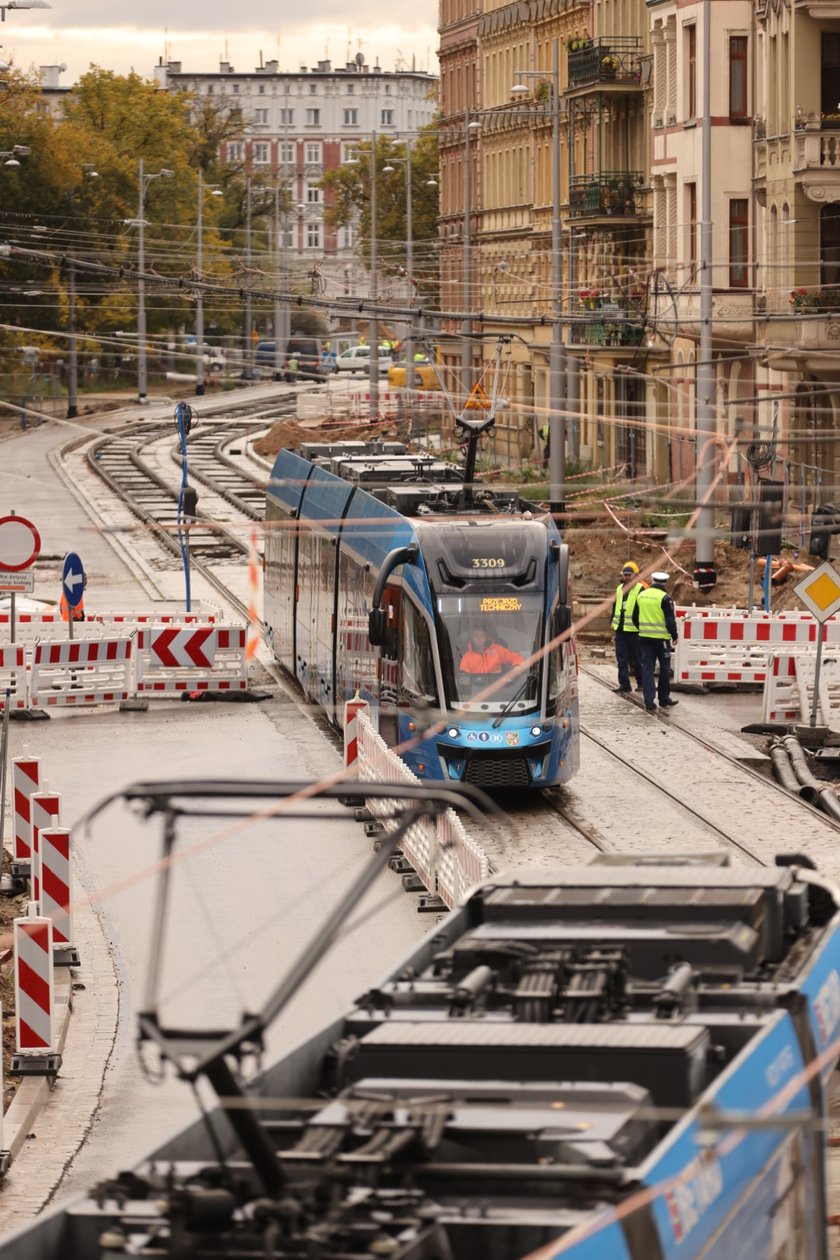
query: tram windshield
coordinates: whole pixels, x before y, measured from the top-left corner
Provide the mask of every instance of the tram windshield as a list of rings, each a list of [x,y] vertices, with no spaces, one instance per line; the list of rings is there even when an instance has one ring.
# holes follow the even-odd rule
[[[532,711],[539,706],[541,660],[536,661],[527,671],[513,671],[542,647],[544,600],[540,594],[471,594],[438,596],[437,604],[442,664],[449,704],[454,707],[465,707],[478,693],[492,689],[492,693],[478,701],[477,711],[498,713],[503,709],[516,713]]]

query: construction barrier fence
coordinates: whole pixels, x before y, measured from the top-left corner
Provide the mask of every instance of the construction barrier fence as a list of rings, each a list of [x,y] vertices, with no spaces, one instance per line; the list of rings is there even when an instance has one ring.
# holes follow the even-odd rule
[[[435,819],[425,818],[413,824],[401,843],[403,856],[412,867],[429,893],[437,896],[449,909],[459,904],[470,888],[491,873],[490,861],[481,848],[469,835],[455,812],[449,811]],[[379,781],[394,784],[418,784],[420,780],[380,736],[370,721],[366,709],[355,713],[358,754],[358,779],[363,782]],[[367,808],[386,830],[393,829],[394,802],[369,798]]]

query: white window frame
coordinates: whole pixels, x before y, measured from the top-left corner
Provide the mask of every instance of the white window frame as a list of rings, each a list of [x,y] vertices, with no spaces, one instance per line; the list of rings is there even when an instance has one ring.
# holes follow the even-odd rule
[[[292,141],[280,141],[278,152],[278,161],[280,165],[290,166],[294,166],[296,161],[296,144]]]
[[[252,145],[252,161],[254,165],[268,165],[270,162],[270,144],[266,141],[255,141]]]
[[[306,126],[320,126],[320,108],[315,107],[306,109]]]
[[[345,108],[343,111],[343,126],[358,126],[358,114],[359,112],[357,108]]]
[[[314,220],[306,223],[305,228],[305,244],[307,249],[323,249],[323,226],[320,220]]]
[[[320,142],[306,142],[305,147],[305,162],[308,164],[321,164],[323,159],[323,150]]]
[[[255,111],[255,123],[258,125],[268,125],[269,119],[269,111],[267,107],[263,108],[257,108]]]

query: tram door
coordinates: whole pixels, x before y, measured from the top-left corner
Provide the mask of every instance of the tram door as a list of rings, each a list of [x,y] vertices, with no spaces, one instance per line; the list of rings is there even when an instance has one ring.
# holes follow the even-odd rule
[[[396,746],[399,741],[397,712],[400,681],[399,645],[400,609],[402,594],[401,588],[394,586],[386,586],[381,606],[386,611],[387,619],[385,636],[380,650],[379,669],[379,733],[389,746]]]

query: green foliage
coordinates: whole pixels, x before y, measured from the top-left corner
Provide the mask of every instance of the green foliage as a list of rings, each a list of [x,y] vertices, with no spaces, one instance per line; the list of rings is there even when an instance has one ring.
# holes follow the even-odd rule
[[[426,300],[437,292],[437,269],[433,247],[437,242],[438,185],[437,119],[418,134],[411,147],[412,236],[415,261],[412,278],[418,291]],[[377,244],[380,264],[398,273],[404,272],[408,232],[407,209],[406,143],[387,136],[378,136],[376,144],[375,162],[377,174]],[[371,141],[357,145],[357,161],[326,173],[321,182],[326,194],[328,224],[336,228],[358,223],[360,231],[358,253],[364,260],[370,257],[371,217],[370,209]]]

